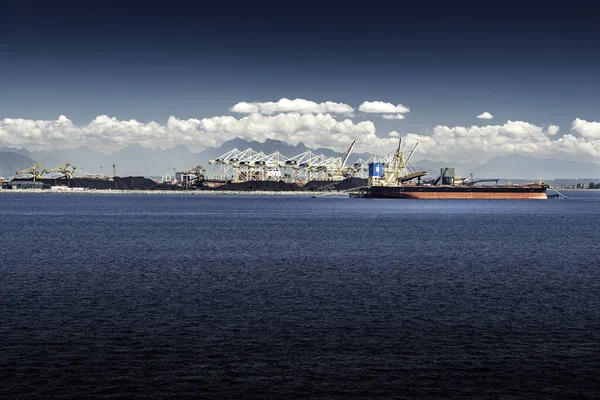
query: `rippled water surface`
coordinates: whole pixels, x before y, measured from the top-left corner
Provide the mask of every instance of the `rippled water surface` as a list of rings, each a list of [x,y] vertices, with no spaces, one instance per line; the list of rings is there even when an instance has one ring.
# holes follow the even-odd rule
[[[153,195],[0,194],[0,398],[146,397],[243,398],[528,398],[599,398],[600,390],[600,192],[573,191],[569,200],[525,201],[428,201],[293,197]]]

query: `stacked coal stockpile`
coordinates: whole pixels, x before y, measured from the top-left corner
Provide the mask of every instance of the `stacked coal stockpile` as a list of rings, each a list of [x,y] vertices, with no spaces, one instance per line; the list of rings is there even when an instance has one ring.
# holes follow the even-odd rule
[[[32,178],[19,178],[17,177],[10,180],[16,182],[23,181],[33,181],[35,180]],[[55,181],[55,179],[37,179],[34,181],[38,182],[44,182],[44,183],[48,182],[52,182],[53,185]]]
[[[75,188],[83,188],[104,190],[107,189],[116,189],[115,184],[107,179],[89,178],[73,178],[69,180],[62,180],[56,184],[63,186],[67,186]]]
[[[106,179],[90,178],[71,178],[73,179],[59,178],[54,179],[52,178],[42,178],[35,181],[42,182],[48,186],[64,186],[74,188],[103,189],[116,189],[114,182],[112,182]],[[15,178],[14,181],[33,181],[33,178]]]
[[[301,189],[297,184],[291,183],[287,183],[283,181],[249,181],[245,182],[241,182],[229,183],[225,184],[211,190],[240,191],[297,191]]]
[[[349,178],[340,182],[337,187],[337,190],[348,190],[368,185],[367,184],[367,179],[363,178]]]
[[[52,179],[45,178],[38,180],[49,186],[66,186],[74,188],[103,189],[107,189],[128,190],[132,189],[139,190],[147,190],[152,189],[158,185],[155,181],[139,176],[138,177],[130,176],[129,177],[97,178],[75,177],[71,179],[62,178]],[[32,181],[34,178],[15,178],[14,181]]]
[[[128,177],[114,177],[113,180],[115,185],[115,189],[120,189],[125,190],[129,189],[138,190],[149,190],[153,189],[157,186],[156,182],[150,179],[140,176],[130,176]]]
[[[307,191],[332,191],[337,190],[336,187],[341,181],[321,180],[311,180],[305,184],[302,188],[302,190]]]
[[[309,191],[338,191],[347,190],[367,185],[367,179],[359,178],[348,178],[341,181],[335,181],[313,180],[308,182],[303,186],[302,190]]]

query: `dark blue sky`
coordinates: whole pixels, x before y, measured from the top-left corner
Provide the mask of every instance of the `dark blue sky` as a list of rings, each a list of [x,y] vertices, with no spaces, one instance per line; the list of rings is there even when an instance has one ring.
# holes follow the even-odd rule
[[[229,114],[228,108],[240,101],[275,101],[282,97],[347,103],[356,107],[365,100],[379,100],[407,105],[412,110],[403,121],[375,121],[379,129],[423,133],[439,124],[454,126],[487,123],[474,117],[485,110],[495,115],[494,123],[520,119],[541,125],[558,124],[565,130],[576,117],[592,120],[599,119],[600,29],[595,8],[567,4],[535,6],[505,2],[496,3],[422,2],[404,7],[399,1],[392,5],[313,2],[289,3],[223,2],[191,5],[173,0],[159,4],[119,1],[59,2],[9,1],[0,18],[0,117],[54,119],[62,113],[81,125],[102,114],[128,119],[165,121],[170,114],[183,118]]]

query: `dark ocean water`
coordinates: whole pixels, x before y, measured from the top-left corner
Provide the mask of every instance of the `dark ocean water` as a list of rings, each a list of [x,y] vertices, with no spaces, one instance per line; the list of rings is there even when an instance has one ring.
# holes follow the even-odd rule
[[[0,398],[299,398],[556,399],[600,397],[600,192],[576,191],[569,200],[527,201],[430,201],[248,196],[0,194]]]

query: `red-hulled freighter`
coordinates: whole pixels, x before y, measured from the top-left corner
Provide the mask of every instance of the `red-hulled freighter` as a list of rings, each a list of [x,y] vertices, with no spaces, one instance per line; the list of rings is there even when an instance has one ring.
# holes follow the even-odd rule
[[[402,143],[401,139],[398,148],[394,154],[376,163],[370,163],[368,185],[352,195],[353,197],[376,198],[425,199],[496,199],[500,200],[525,199],[540,200],[547,199],[546,191],[550,186],[543,182],[520,185],[510,184],[498,185],[498,179],[475,181],[457,177],[453,168],[442,168],[439,176],[435,179],[427,181],[421,179],[428,173],[424,171],[415,171],[409,167],[408,161],[418,146],[418,142],[406,158],[400,151]],[[486,181],[495,181],[495,185],[480,185]]]

